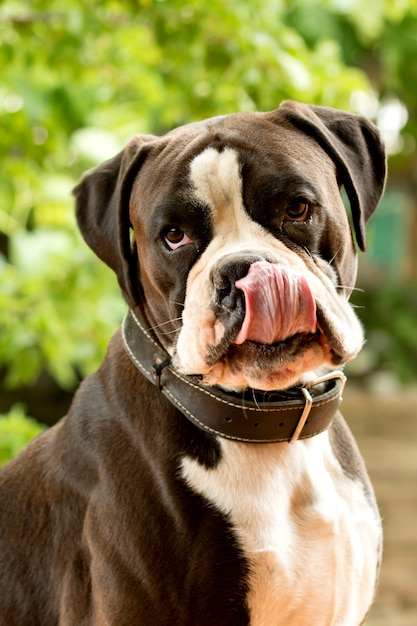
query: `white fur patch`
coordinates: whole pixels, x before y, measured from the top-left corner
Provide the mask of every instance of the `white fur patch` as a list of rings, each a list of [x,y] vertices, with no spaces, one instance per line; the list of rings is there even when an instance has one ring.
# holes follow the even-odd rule
[[[216,470],[208,470],[189,458],[183,459],[182,474],[188,485],[203,496],[229,518],[251,567],[248,599],[252,626],[357,626],[364,617],[372,601],[376,580],[379,525],[366,499],[361,486],[346,476],[333,454],[327,432],[316,437],[293,444],[248,445],[221,440],[223,458]]]

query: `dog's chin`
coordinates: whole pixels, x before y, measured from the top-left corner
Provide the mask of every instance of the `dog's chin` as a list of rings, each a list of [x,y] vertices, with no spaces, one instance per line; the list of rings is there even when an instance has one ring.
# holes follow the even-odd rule
[[[222,354],[218,355],[218,348],[212,349],[207,360],[209,364],[204,372],[199,372],[202,377],[202,383],[209,386],[220,386],[227,390],[238,392],[251,388],[265,391],[285,389],[303,381],[304,375],[325,365],[331,365],[332,358],[329,344],[321,332],[309,335],[296,335],[284,341],[274,344],[264,344],[252,341],[247,341],[240,345],[230,344]],[[182,373],[189,374],[197,372],[187,372],[184,367],[178,367]]]

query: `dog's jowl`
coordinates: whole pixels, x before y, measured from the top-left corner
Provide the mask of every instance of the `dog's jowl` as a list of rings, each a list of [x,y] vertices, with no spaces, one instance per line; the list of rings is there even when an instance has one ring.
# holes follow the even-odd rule
[[[101,368],[81,384],[67,417],[34,441],[0,473],[0,626],[358,626],[364,621],[375,593],[381,550],[381,526],[374,497],[360,454],[338,409],[345,379],[341,369],[361,348],[364,333],[348,301],[356,277],[356,248],[366,248],[365,226],[383,194],[386,156],[377,130],[367,119],[328,108],[285,102],[274,112],[228,115],[181,127],[163,136],[136,136],[121,154],[88,173],[75,190],[78,224],[88,244],[115,272],[127,304],[127,317],[112,339]],[[339,192],[343,186],[350,203],[350,221]]]

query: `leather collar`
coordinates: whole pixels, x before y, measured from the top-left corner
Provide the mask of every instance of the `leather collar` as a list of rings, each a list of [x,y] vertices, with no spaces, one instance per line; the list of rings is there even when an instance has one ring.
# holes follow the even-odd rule
[[[124,319],[122,326],[122,334],[124,346],[130,358],[138,370],[163,393],[178,410],[194,424],[204,431],[229,439],[251,443],[294,442],[298,439],[305,439],[321,433],[329,427],[342,399],[342,394],[346,378],[341,371],[334,371],[305,385],[282,391],[250,391],[239,394],[224,391],[216,387],[207,387],[190,377],[181,374],[172,367],[170,357],[150,330],[148,330],[138,311],[134,313],[130,310]]]

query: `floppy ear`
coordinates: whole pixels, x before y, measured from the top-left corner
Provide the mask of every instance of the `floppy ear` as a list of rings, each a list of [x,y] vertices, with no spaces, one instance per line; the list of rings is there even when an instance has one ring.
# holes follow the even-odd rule
[[[314,138],[336,164],[339,183],[344,186],[350,202],[353,224],[358,245],[362,251],[366,251],[366,223],[376,208],[383,193],[386,175],[386,160],[384,146],[379,132],[375,125],[366,118],[332,108],[302,104],[290,101],[284,101],[278,110],[292,125]]]
[[[79,228],[85,240],[99,258],[114,270],[123,293],[130,303],[137,303],[139,296],[136,277],[137,265],[136,254],[130,240],[129,199],[134,179],[149,150],[145,148],[154,137],[146,135],[133,138],[123,152],[86,173],[73,192],[76,199],[76,215]]]

